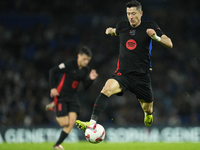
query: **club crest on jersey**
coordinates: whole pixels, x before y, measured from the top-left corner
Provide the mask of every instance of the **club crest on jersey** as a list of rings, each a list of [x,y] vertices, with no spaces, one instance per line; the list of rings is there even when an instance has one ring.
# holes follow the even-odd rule
[[[130,30],[129,34],[133,36],[136,34],[136,30]]]
[[[134,50],[137,46],[137,44],[135,40],[131,39],[129,39],[126,43],[126,48],[130,50]]]

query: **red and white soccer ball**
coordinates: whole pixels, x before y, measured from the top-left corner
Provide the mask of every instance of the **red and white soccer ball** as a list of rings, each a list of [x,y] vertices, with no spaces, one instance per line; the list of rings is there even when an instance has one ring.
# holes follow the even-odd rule
[[[105,130],[103,126],[99,124],[94,124],[89,126],[88,126],[85,132],[85,136],[87,140],[91,143],[95,144],[99,143],[103,141],[105,137]]]

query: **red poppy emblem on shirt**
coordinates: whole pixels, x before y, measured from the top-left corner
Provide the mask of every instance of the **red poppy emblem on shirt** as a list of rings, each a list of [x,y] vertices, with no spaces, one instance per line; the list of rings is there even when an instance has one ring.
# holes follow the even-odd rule
[[[79,83],[78,81],[73,81],[72,86],[73,89],[76,89],[78,87]]]
[[[137,44],[135,40],[131,39],[127,41],[126,44],[127,49],[132,50],[134,50],[136,48]]]

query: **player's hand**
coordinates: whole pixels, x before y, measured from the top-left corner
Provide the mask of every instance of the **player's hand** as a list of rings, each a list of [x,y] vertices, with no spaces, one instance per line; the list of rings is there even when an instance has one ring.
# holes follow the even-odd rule
[[[146,31],[149,36],[151,37],[156,34],[155,30],[153,29],[147,29]]]
[[[114,29],[110,27],[108,28],[107,28],[105,33],[108,35],[112,33],[112,29]]]
[[[147,29],[146,31],[149,36],[154,40],[159,42],[161,39],[159,36],[158,37],[154,29]]]
[[[59,96],[59,94],[56,88],[53,88],[52,90],[51,88],[50,95],[52,98],[58,96]]]
[[[106,29],[105,33],[108,35],[117,35],[116,32],[116,28],[115,28],[110,27]]]
[[[97,78],[98,76],[97,72],[95,71],[97,70],[92,69],[89,75],[90,79],[93,80]]]

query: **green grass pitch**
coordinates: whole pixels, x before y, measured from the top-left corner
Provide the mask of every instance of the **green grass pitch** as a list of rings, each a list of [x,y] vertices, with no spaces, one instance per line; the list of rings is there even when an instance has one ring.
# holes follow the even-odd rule
[[[200,143],[141,143],[134,143],[110,143],[104,142],[97,144],[92,144],[88,142],[84,141],[86,142],[70,143],[63,143],[62,146],[63,146],[65,150],[199,150],[200,148]],[[0,146],[0,150],[52,150],[52,147],[53,143],[23,143],[15,144],[1,143]]]

